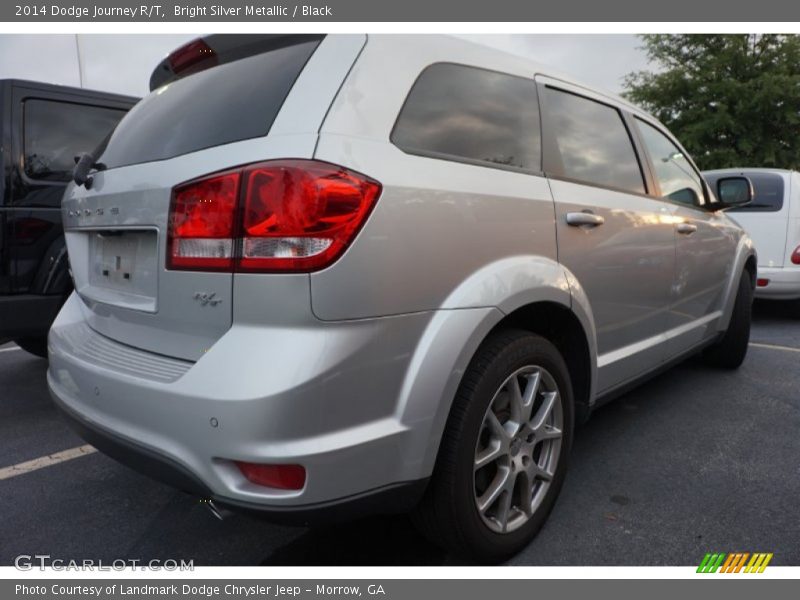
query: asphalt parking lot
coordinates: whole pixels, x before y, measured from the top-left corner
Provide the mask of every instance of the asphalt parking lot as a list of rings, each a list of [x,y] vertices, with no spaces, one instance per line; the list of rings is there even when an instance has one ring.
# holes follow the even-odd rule
[[[774,552],[773,565],[800,565],[800,311],[789,305],[768,303],[755,305],[751,347],[745,364],[736,372],[717,371],[690,360],[597,411],[577,435],[569,474],[557,506],[537,539],[510,563],[519,565],[697,565],[706,552]],[[311,529],[277,526],[238,514],[220,522],[193,499],[138,474],[95,452],[23,474],[0,479],[0,565],[10,565],[18,554],[46,554],[66,560],[193,559],[196,565],[451,565],[459,562],[421,539],[403,517],[367,519],[352,523]],[[62,420],[48,396],[45,379],[46,363],[8,344],[0,347],[0,469],[84,445]]]

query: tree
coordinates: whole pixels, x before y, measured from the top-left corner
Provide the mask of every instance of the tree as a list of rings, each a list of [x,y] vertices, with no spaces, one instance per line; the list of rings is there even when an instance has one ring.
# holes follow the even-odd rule
[[[650,111],[674,133],[703,169],[734,167],[766,167],[800,169],[800,35],[641,35],[650,62],[659,68],[654,72],[641,71],[629,74],[625,80],[626,98]]]

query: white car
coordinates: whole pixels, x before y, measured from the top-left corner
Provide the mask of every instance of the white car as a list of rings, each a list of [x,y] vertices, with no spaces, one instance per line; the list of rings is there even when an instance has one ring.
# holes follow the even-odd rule
[[[705,177],[713,187],[718,179],[735,175],[744,175],[750,179],[754,188],[754,198],[750,204],[732,209],[728,212],[749,234],[755,245],[758,258],[758,270],[755,297],[767,299],[786,300],[800,299],[800,172],[778,169],[726,169],[704,172]]]

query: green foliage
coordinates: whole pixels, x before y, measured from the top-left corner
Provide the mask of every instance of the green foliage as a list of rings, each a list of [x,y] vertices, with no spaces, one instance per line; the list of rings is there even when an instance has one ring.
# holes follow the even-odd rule
[[[667,35],[642,35],[645,50],[656,72],[641,71],[627,75],[625,82],[627,98],[651,112],[674,133],[703,169],[734,167],[767,167],[800,169],[800,35]]]

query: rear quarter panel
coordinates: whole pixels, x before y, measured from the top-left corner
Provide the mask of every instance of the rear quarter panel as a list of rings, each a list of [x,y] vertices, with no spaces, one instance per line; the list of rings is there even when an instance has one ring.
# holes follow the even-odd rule
[[[372,176],[383,184],[383,191],[370,218],[344,256],[328,269],[311,275],[313,312],[322,320],[362,318],[438,309],[497,305],[519,287],[544,287],[564,278],[561,269],[538,271],[533,264],[543,258],[555,265],[556,251],[553,205],[545,178],[407,155],[389,144],[334,136],[321,136],[316,157],[345,165]],[[493,269],[492,264],[517,257],[514,269],[507,262],[499,269]]]
[[[404,36],[402,47],[390,36],[371,36],[333,104],[321,130],[315,158],[341,164],[378,180],[384,189],[366,225],[341,259],[329,268],[311,275],[312,308],[317,317],[324,320],[364,318],[445,308],[494,307],[513,295],[516,288],[552,287],[563,290],[569,303],[568,286],[560,266],[544,271],[528,268],[534,259],[557,263],[554,208],[547,179],[539,175],[407,154],[389,142],[393,126],[412,85],[424,68],[437,62],[458,62],[533,79],[529,63],[510,56],[500,65],[479,46],[450,40],[440,46],[420,37],[420,45]],[[493,264],[515,258],[520,268],[493,270]]]

